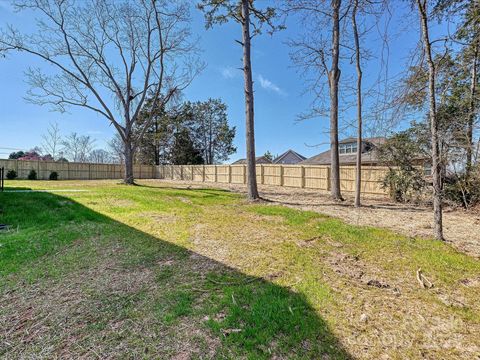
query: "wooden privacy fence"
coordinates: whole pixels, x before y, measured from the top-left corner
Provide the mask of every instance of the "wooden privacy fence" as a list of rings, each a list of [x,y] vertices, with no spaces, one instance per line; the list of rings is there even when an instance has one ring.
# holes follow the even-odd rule
[[[256,165],[258,184],[315,189],[327,191],[330,190],[330,166],[317,165],[265,165]],[[163,179],[239,184],[246,184],[246,165],[161,165],[156,167],[155,178]],[[364,166],[362,169],[362,193],[373,195],[387,195],[387,190],[382,188],[382,182],[388,169],[384,167],[370,167]],[[342,166],[340,169],[340,182],[341,190],[345,192],[354,192],[356,175],[354,166]]]
[[[35,170],[37,174],[37,179],[48,180],[52,172],[58,172],[58,180],[78,180],[101,179],[119,179],[123,178],[124,172],[124,166],[119,164],[102,164],[88,163],[60,162],[38,161],[16,160],[0,160],[0,167],[5,167],[5,174],[10,170],[15,170],[19,179],[26,179],[31,170]],[[154,165],[134,165],[134,177],[140,179],[150,179],[155,177],[156,170]]]
[[[38,179],[47,180],[53,171],[57,172],[60,180],[122,179],[124,174],[124,166],[117,164],[105,164],[14,160],[0,160],[0,168],[5,167],[5,174],[10,170],[15,170],[19,179],[26,179],[31,170],[35,170]],[[182,180],[202,182],[240,184],[246,184],[247,180],[246,165],[134,165],[134,177],[138,179],[161,179]],[[262,164],[257,166],[257,180],[258,184],[303,188],[322,190],[326,191],[330,190],[330,167],[320,165],[278,165]],[[376,195],[386,195],[387,191],[381,186],[387,171],[386,167],[371,167],[363,166],[362,171],[362,193]],[[341,190],[345,192],[355,192],[355,166],[341,166],[340,171],[340,179]]]

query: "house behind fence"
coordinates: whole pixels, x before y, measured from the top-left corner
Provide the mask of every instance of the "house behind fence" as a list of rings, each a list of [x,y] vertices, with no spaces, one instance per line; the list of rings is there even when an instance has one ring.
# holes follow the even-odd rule
[[[134,165],[134,176],[138,179],[165,179],[215,183],[246,184],[247,177],[246,164],[234,165]],[[49,179],[50,173],[54,171],[58,173],[59,180],[121,179],[123,175],[123,165],[113,164],[69,163],[41,161],[0,160],[0,167],[5,167],[5,172],[14,169],[17,173],[19,179],[26,179],[32,169],[36,171],[38,179]],[[290,165],[268,164],[257,164],[257,180],[258,184],[303,188],[330,191],[330,167],[325,165]],[[362,193],[372,195],[387,195],[387,190],[382,188],[382,183],[388,168],[376,166],[372,167],[362,166]],[[340,170],[341,188],[345,192],[354,192],[355,184],[355,166],[341,166]]]

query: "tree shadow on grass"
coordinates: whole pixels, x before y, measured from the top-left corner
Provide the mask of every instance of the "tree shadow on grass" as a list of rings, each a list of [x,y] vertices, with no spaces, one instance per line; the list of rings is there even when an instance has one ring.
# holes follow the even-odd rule
[[[23,186],[24,187],[18,186],[5,186],[4,188],[4,192],[16,191],[20,190],[21,191],[28,191],[32,190],[31,187],[27,187]]]
[[[159,358],[248,358],[255,359],[284,358],[330,358],[347,359],[352,358],[331,333],[326,323],[314,310],[303,295],[259,278],[248,276],[233,268],[123,224],[65,197],[50,193],[0,193],[1,214],[0,221],[12,224],[17,231],[0,235],[0,333],[5,334],[0,341],[0,355],[10,358],[44,357]]]
[[[184,191],[200,191],[216,193],[234,193],[230,190],[226,189],[215,188],[209,187],[201,187],[201,185],[205,183],[201,182],[196,182],[194,185],[190,182],[186,182],[181,186],[165,186],[165,184],[171,184],[171,182],[176,182],[176,180],[171,180],[169,183],[168,180],[159,180],[162,181],[166,181],[166,183],[160,182],[161,186],[148,185],[144,183],[139,183],[135,185],[146,188],[161,189],[183,190]],[[230,185],[227,183],[220,183],[208,182],[207,184],[214,186],[215,184],[220,185]],[[178,184],[182,184],[179,180]]]

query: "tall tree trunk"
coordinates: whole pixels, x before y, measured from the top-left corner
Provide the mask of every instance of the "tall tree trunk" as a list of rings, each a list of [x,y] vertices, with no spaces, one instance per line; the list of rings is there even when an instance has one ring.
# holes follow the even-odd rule
[[[340,189],[340,173],[339,160],[338,137],[338,89],[340,76],[339,61],[340,37],[340,12],[341,0],[332,0],[331,4],[332,8],[332,19],[333,23],[332,40],[332,64],[328,76],[329,80],[330,100],[330,131],[331,153],[331,195],[334,200],[343,200]]]
[[[473,54],[471,74],[470,94],[469,115],[467,129],[467,139],[466,164],[466,172],[468,178],[472,167],[472,157],[474,144],[473,141],[473,131],[475,115],[475,102],[477,83],[477,75],[478,47],[478,40],[476,40],[474,45]]]
[[[362,72],[360,54],[360,47],[358,30],[356,18],[358,7],[358,0],[354,0],[354,7],[352,13],[352,21],[355,44],[356,60],[357,82],[357,128],[358,126],[357,135],[357,145],[356,168],[355,200],[355,207],[361,207],[361,176],[362,172],[361,168],[362,152],[362,104]]]
[[[156,119],[155,118],[154,125],[155,130],[154,135],[154,161],[155,165],[160,165],[160,142],[158,138],[159,127],[158,126],[158,120]]]
[[[213,140],[212,129],[212,125],[210,122],[209,127],[209,133],[208,152],[208,164],[212,164],[214,163],[213,154]]]
[[[245,87],[245,102],[246,124],[246,147],[247,177],[248,199],[251,200],[255,200],[259,198],[257,186],[256,175],[255,147],[254,130],[254,103],[253,86],[251,62],[251,48],[250,25],[249,0],[242,0],[241,8],[242,16],[242,27],[243,57],[243,64]]]
[[[429,116],[431,132],[432,154],[433,199],[434,217],[434,237],[443,241],[442,206],[442,167],[438,129],[439,127],[436,108],[436,98],[435,79],[436,71],[432,56],[431,45],[429,35],[427,5],[427,0],[417,0],[417,3],[419,11],[424,45],[424,49],[428,65],[429,111]]]
[[[134,153],[133,148],[131,144],[131,141],[125,141],[124,146],[125,167],[124,182],[125,184],[132,185],[134,184],[133,163],[133,157]]]

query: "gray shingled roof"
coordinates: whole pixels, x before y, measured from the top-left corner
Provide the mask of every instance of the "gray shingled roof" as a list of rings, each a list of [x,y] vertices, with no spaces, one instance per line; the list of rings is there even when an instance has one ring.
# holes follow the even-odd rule
[[[261,157],[256,157],[256,163],[259,164],[270,164],[272,163],[269,159],[264,156],[259,156]],[[240,159],[232,163],[232,165],[235,165],[246,164],[246,159],[244,158],[242,159]]]
[[[379,161],[377,152],[376,147],[382,144],[386,141],[386,138],[377,137],[375,138],[367,138],[363,139],[364,142],[373,145],[372,149],[368,151],[362,153],[362,164],[369,164],[376,163]],[[324,165],[330,165],[331,161],[331,154],[330,150],[326,151],[305,160],[298,164]],[[345,165],[356,164],[356,154],[339,154],[340,165]],[[356,142],[356,138],[351,137],[339,141],[340,144]]]
[[[274,163],[278,163],[282,158],[286,156],[290,153],[294,154],[296,156],[300,159],[299,161],[307,160],[306,159],[306,157],[298,153],[293,150],[290,149],[288,150],[274,159],[273,162]]]

